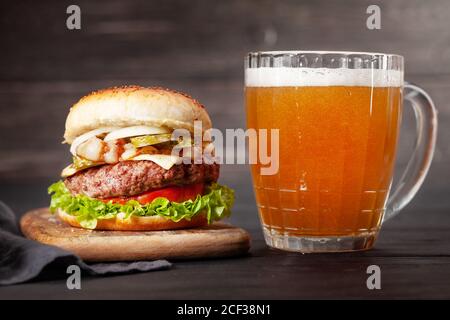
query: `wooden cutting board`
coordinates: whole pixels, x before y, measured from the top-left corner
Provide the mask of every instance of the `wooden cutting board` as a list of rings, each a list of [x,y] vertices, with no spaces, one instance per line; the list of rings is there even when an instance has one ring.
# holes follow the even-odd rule
[[[250,245],[250,237],[245,230],[223,223],[216,223],[204,227],[181,230],[161,231],[102,231],[81,229],[72,227],[50,213],[47,207],[30,211],[23,216],[20,223],[23,234],[28,238],[43,243],[60,247],[76,254],[86,261],[122,261],[168,259],[187,259],[238,256],[248,252]]]

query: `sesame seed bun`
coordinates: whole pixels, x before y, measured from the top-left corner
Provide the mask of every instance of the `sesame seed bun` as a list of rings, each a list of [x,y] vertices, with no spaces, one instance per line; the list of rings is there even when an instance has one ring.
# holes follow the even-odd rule
[[[75,138],[86,132],[103,127],[125,127],[141,125],[164,127],[172,129],[184,128],[192,132],[194,128],[194,121],[201,121],[203,130],[211,129],[211,121],[203,105],[188,95],[172,90],[156,87],[125,86],[105,89],[91,93],[81,99],[71,108],[66,121],[66,128],[64,136],[66,143],[72,143]]]

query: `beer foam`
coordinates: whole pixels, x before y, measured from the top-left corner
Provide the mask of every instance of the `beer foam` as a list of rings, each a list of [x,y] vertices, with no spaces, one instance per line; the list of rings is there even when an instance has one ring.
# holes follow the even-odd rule
[[[317,68],[300,68],[278,67],[271,68],[267,67],[259,68],[247,68],[245,72],[245,82],[247,87],[269,87],[292,86],[302,87],[311,86],[355,86],[378,87],[399,87],[403,85],[403,71],[395,70],[373,69]]]

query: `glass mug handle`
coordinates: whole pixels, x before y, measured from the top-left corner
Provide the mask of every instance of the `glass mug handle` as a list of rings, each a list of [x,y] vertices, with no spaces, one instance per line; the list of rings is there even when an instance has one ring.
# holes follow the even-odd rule
[[[393,190],[392,194],[387,203],[384,221],[388,220],[394,216],[410,202],[421,186],[428,172],[433,157],[437,135],[437,111],[431,98],[424,90],[417,86],[412,84],[406,83],[404,86],[404,99],[410,101],[415,115],[416,123],[416,131],[417,137],[415,143],[413,154],[408,163],[405,170],[400,179],[395,190]]]

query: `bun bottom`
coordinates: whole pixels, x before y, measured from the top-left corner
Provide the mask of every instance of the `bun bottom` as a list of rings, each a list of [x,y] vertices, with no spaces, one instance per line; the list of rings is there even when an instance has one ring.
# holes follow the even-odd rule
[[[124,231],[145,231],[168,230],[192,228],[207,225],[207,220],[204,214],[197,215],[190,220],[182,219],[178,223],[164,217],[156,216],[143,217],[133,216],[127,219],[123,219],[120,215],[110,219],[101,219],[97,220],[97,224],[94,230]],[[59,208],[57,212],[58,217],[63,221],[74,227],[83,228],[77,220],[75,216],[70,215]]]

